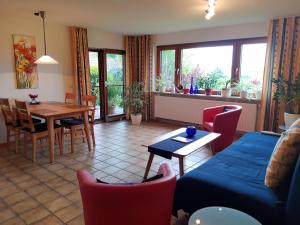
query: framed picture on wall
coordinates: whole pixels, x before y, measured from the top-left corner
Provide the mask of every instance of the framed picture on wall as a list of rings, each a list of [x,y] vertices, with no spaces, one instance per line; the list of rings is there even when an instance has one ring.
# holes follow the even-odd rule
[[[19,89],[34,89],[38,88],[38,81],[37,64],[33,63],[36,61],[36,46],[35,37],[31,36],[22,35],[18,35],[14,34],[13,37],[14,55],[15,59],[16,79],[16,88]]]

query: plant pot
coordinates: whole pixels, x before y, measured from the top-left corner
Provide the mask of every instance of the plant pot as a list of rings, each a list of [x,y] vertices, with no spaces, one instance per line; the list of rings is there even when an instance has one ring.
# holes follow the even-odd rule
[[[296,114],[286,113],[285,111],[284,116],[285,128],[288,129],[299,117],[300,119],[300,114]]]
[[[117,114],[116,108],[118,108],[114,105],[110,105],[109,107],[108,105],[108,114]]]
[[[188,88],[184,88],[183,91],[184,94],[189,94],[189,89]]]
[[[248,97],[248,92],[246,91],[241,91],[240,94],[240,98],[245,99]]]
[[[225,89],[222,89],[221,93],[222,97],[231,97],[231,89],[229,88]]]
[[[166,92],[166,87],[164,86],[162,87],[160,87],[160,92]]]
[[[132,125],[138,125],[138,127],[141,123],[142,119],[142,114],[139,113],[139,114],[134,115],[136,114],[131,114],[131,117]]]
[[[205,90],[205,94],[207,95],[211,95],[212,93],[212,89],[208,88],[206,89]]]
[[[261,99],[262,91],[260,90],[258,91],[256,91],[256,99]]]

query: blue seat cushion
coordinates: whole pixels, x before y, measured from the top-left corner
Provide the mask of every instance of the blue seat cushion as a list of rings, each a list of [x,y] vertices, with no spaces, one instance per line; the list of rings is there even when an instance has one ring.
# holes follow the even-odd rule
[[[287,187],[283,187],[279,190],[274,190],[270,189],[264,185],[264,180],[267,166],[278,137],[251,132],[246,134],[236,142],[212,158],[202,165],[188,173],[178,180],[175,195],[175,199],[174,212],[179,209],[183,209],[188,212],[191,213],[201,208],[211,206],[223,206],[237,209],[249,214],[258,220],[263,224],[282,224],[287,196]]]
[[[36,124],[34,125],[35,129],[35,132],[33,132],[28,128],[23,128],[22,130],[32,133],[38,133],[43,132],[48,130],[47,123],[38,123],[40,124]],[[55,123],[54,126],[55,129],[60,127],[61,126]]]
[[[61,125],[66,126],[74,126],[81,125],[83,124],[83,120],[81,119],[73,118],[70,118],[66,119],[62,119],[60,120],[61,124]]]

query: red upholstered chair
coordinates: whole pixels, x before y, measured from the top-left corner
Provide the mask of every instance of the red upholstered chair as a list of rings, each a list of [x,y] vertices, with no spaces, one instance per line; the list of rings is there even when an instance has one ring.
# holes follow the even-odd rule
[[[125,225],[170,225],[174,191],[176,182],[176,178],[174,173],[168,164],[162,164],[158,170],[158,174],[163,174],[163,177],[154,181],[144,183],[123,185],[119,185],[96,183],[96,181],[88,172],[83,170],[77,172],[78,179],[82,198],[84,213],[85,225],[116,225],[120,224]]]
[[[212,132],[220,133],[222,135],[211,144],[213,153],[217,153],[217,152],[221,151],[232,143],[235,135],[237,126],[242,109],[242,107],[237,105],[224,105],[203,109],[203,121],[202,125],[205,130]]]

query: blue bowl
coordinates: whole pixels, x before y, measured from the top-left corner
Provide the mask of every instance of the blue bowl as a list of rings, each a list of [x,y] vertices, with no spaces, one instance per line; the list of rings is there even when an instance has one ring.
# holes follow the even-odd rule
[[[196,127],[192,126],[188,126],[186,129],[186,133],[188,137],[192,137],[196,134],[197,130]]]

